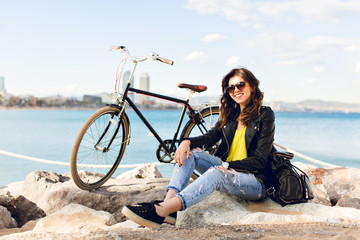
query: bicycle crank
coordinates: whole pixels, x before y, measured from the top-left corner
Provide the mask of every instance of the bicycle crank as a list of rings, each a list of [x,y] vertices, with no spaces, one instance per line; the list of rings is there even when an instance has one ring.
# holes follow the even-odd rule
[[[175,151],[176,149],[171,150],[171,152],[170,153],[166,151],[166,149],[160,144],[157,149],[156,152],[157,159],[161,162],[165,163],[169,163],[173,160],[174,160]],[[172,144],[172,140],[164,140],[164,143],[169,150]]]

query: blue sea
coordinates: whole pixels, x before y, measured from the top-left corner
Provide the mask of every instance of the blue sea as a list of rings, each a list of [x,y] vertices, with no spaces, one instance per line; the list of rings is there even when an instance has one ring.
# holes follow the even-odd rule
[[[341,166],[360,168],[360,113],[287,113],[277,112],[276,117],[276,127],[275,142],[290,149],[325,162]],[[0,110],[0,150],[55,161],[69,162],[73,143],[81,127],[88,117],[93,114],[95,110]],[[147,163],[156,162],[156,150],[159,144],[155,138],[148,133],[150,132],[133,111],[127,111],[131,122],[131,142],[127,148],[121,164]],[[70,167],[46,164],[7,156],[0,154],[0,186],[13,182],[24,180],[27,174],[35,170],[52,171],[63,173],[70,172]],[[170,139],[178,122],[180,111],[149,110],[143,112],[153,126],[163,139]],[[158,166],[161,172],[165,178],[171,175],[172,164]],[[317,165],[295,156],[294,160]],[[119,174],[127,169],[119,169],[115,174]]]

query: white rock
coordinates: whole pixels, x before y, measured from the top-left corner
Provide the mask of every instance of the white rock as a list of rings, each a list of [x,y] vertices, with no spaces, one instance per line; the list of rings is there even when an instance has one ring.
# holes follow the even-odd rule
[[[24,181],[20,181],[18,182],[14,182],[1,187],[0,190],[0,194],[3,193],[10,192],[11,195],[14,196],[20,195],[23,185]]]
[[[135,179],[158,178],[162,178],[162,176],[157,167],[155,164],[149,163],[150,164],[145,164],[132,170],[126,172],[118,176],[117,179]]]
[[[128,180],[111,178],[101,187],[92,191],[86,191],[79,189],[67,174],[64,175],[51,172],[46,172],[38,171],[29,174],[26,178],[24,185],[20,193],[24,196],[37,204],[37,206],[44,210],[47,215],[51,214],[72,203],[83,205],[92,209],[103,210],[111,213],[118,222],[124,221],[125,217],[121,214],[121,210],[124,205],[132,204],[142,202],[149,202],[164,199],[166,192],[165,188],[170,180],[165,178],[141,179],[134,179]]]
[[[40,220],[36,225],[33,231],[36,232],[46,232],[67,233],[79,231],[97,231],[100,229],[104,229],[109,226],[115,224],[116,222],[115,218],[109,213],[104,211],[97,211],[78,204],[69,204],[60,210]]]
[[[69,181],[71,179],[65,175],[59,174],[52,172],[36,171],[27,175],[24,182],[21,190],[21,194],[31,201],[35,203],[48,214],[50,213],[46,211],[47,200],[46,198],[49,193],[67,187],[73,186],[73,182]]]
[[[106,228],[105,230],[114,230],[112,231],[119,229],[126,229],[137,230],[141,229],[144,230],[149,230],[149,228],[145,228],[138,224],[130,220],[126,220],[126,221],[115,224]]]
[[[282,207],[268,198],[264,201],[253,202],[242,200],[236,197],[220,192],[214,192],[203,201],[193,206],[182,212],[179,212],[176,225],[181,227],[200,226],[215,224],[261,224],[282,223],[317,222],[343,224],[358,224],[360,227],[360,210],[351,208],[332,207],[309,202],[308,203],[289,205]]]
[[[322,168],[315,168],[313,169],[309,169],[308,174],[310,178],[313,185],[324,184],[331,201],[335,203],[337,202],[337,200],[343,197],[360,198],[360,169],[356,168],[332,168],[328,169]]]

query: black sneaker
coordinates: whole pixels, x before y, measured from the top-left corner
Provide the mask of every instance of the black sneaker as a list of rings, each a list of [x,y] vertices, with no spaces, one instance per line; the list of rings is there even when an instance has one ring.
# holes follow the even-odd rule
[[[164,222],[169,224],[174,225],[176,224],[177,212],[173,212],[175,213],[171,213],[169,216],[165,217]],[[159,203],[163,202],[164,201],[156,200],[152,202],[152,203],[156,205],[160,205]]]
[[[123,207],[122,212],[126,217],[140,225],[150,228],[157,228],[161,227],[162,223],[163,223],[165,218],[160,216],[156,213],[155,206],[153,203],[140,203],[140,204],[132,206],[128,205]]]

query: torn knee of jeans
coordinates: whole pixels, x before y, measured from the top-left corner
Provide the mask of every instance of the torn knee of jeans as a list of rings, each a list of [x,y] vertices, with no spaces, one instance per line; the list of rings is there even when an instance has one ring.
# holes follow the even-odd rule
[[[225,178],[226,178],[229,172],[228,170],[226,174],[224,170],[225,169],[219,168],[217,167],[219,166],[213,166],[211,167],[206,171],[208,172],[212,172],[216,170],[218,170],[222,172],[223,174],[224,172]]]
[[[191,150],[191,153],[199,153],[204,151],[206,149],[202,148],[195,148]]]
[[[216,170],[216,167],[214,166],[210,167],[206,172],[212,172]]]

